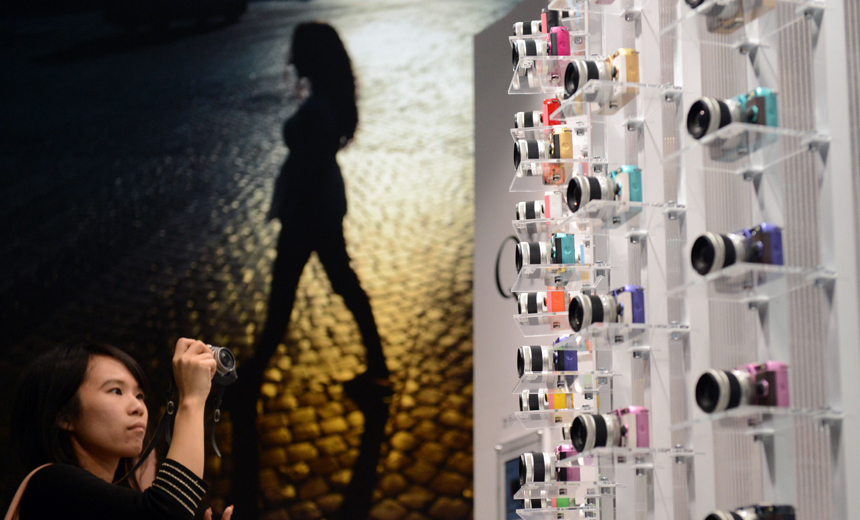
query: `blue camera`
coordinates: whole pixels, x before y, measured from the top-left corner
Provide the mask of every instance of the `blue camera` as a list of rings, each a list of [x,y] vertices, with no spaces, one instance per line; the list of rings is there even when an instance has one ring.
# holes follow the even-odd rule
[[[773,224],[763,223],[755,227],[739,230],[733,233],[725,234],[707,233],[697,238],[693,245],[691,252],[691,262],[693,267],[699,274],[704,275],[714,272],[739,262],[748,262],[775,265],[784,265],[781,228]]]
[[[779,127],[777,106],[776,91],[768,88],[759,87],[751,91],[726,100],[711,98],[703,98],[693,103],[687,116],[687,130],[696,139],[701,139],[732,123],[742,123],[774,127]],[[757,135],[750,138],[746,132],[739,135],[714,140],[709,143],[711,158],[718,161],[733,161],[775,141],[776,136],[772,135],[765,136]]]
[[[561,350],[546,346],[524,346],[519,349],[517,356],[517,363],[518,373],[521,378],[525,374],[535,374],[554,371],[578,371],[578,352],[574,350]]]
[[[612,178],[616,184],[616,200],[628,202],[643,202],[642,191],[642,174],[641,169],[635,166],[627,165],[623,165],[611,173]]]
[[[570,301],[568,318],[571,328],[576,332],[595,323],[645,323],[645,307],[644,288],[637,285],[625,285],[605,295],[591,295],[579,294]]]

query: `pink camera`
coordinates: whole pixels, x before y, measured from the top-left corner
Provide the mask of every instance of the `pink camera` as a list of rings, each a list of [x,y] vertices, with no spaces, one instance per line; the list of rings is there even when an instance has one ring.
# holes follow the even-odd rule
[[[743,365],[732,371],[716,370],[709,370],[701,376],[696,386],[695,393],[698,406],[707,413],[718,412],[744,405],[752,405],[782,407],[790,407],[787,364],[776,361],[768,361],[763,363]]]
[[[579,482],[581,479],[580,470],[580,466],[574,466],[570,467],[558,467],[557,469],[558,473],[557,480],[561,482]],[[569,444],[562,444],[557,447],[555,452],[557,460],[562,460],[574,457],[579,453]]]
[[[570,44],[569,28],[562,26],[556,26],[551,28],[549,36],[549,54],[553,56],[570,56],[571,53]]]

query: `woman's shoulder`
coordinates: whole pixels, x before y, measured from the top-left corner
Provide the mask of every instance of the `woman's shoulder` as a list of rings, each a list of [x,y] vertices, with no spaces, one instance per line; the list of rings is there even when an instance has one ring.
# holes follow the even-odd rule
[[[70,487],[78,487],[86,485],[99,480],[96,476],[84,469],[70,464],[55,463],[42,468],[32,475],[25,491],[24,496],[31,498],[35,495],[54,494],[58,488],[68,489]]]

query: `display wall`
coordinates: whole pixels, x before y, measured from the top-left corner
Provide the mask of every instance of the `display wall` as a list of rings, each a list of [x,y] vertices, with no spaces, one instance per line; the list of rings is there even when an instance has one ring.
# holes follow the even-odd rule
[[[483,518],[730,518],[745,511],[760,518],[852,518],[860,504],[849,493],[860,481],[851,433],[857,431],[857,257],[857,188],[850,141],[857,137],[857,93],[849,78],[857,75],[857,12],[841,2],[628,0],[577,2],[523,2],[512,14],[476,37],[475,459],[476,516]]]

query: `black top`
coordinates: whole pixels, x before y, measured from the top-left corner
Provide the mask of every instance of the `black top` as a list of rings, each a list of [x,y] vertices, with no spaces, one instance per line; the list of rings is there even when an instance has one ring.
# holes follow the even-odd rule
[[[53,519],[122,520],[192,519],[208,486],[204,481],[198,478],[189,470],[177,462],[167,459],[162,464],[151,487],[142,492],[108,483],[82,468],[64,464],[53,464],[38,471],[32,476],[21,499],[19,511],[20,520]]]
[[[334,105],[325,97],[315,94],[307,98],[297,112],[284,123],[283,136],[289,153],[276,182],[269,218],[279,218],[285,227],[291,224],[308,226],[315,223],[340,222],[346,213],[346,199],[343,179],[335,157],[340,147],[339,118]]]

